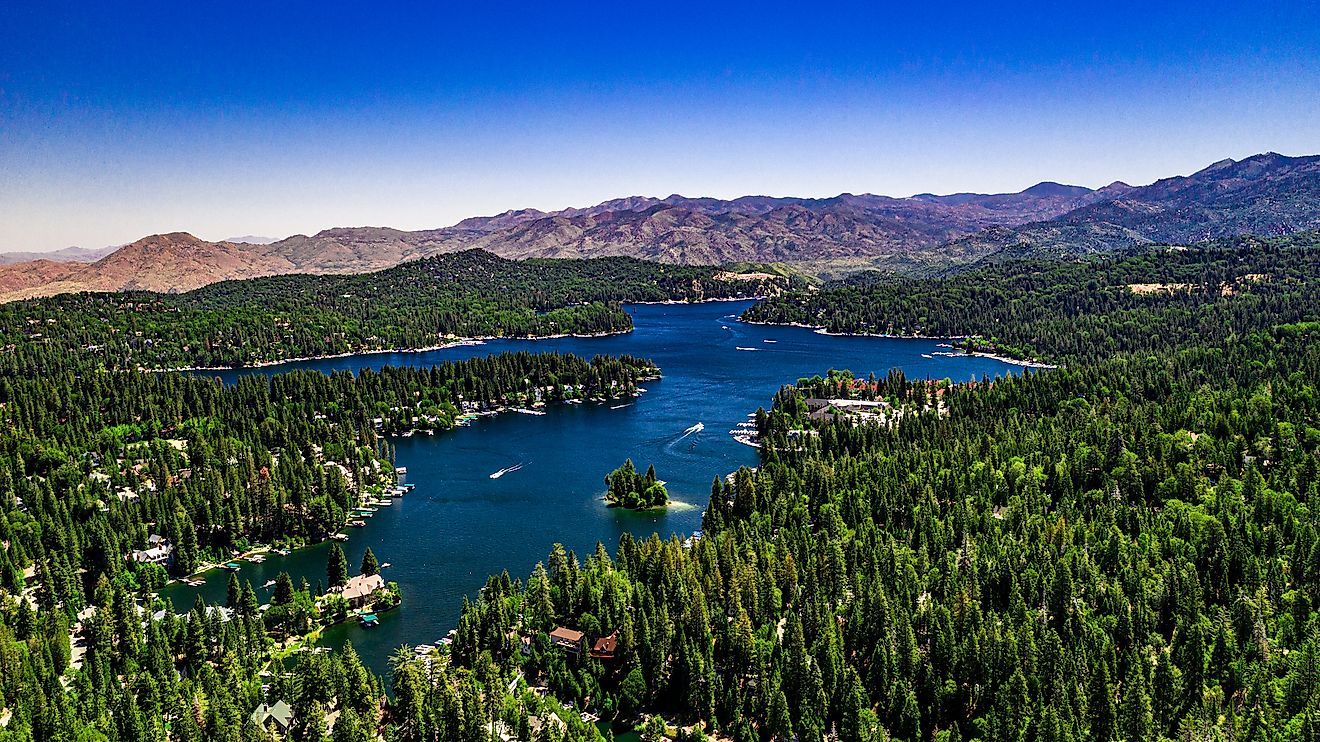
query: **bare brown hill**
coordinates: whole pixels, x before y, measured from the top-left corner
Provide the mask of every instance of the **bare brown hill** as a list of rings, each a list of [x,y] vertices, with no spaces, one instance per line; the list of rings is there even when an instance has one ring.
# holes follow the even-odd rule
[[[824,199],[747,196],[735,199],[633,196],[551,213],[528,209],[466,219],[451,227],[415,232],[379,227],[336,228],[262,244],[205,241],[184,233],[148,236],[91,264],[39,261],[0,266],[0,301],[72,291],[186,290],[220,280],[286,273],[354,273],[387,268],[407,261],[470,248],[481,248],[510,259],[628,256],[681,264],[792,263],[815,270],[870,267],[918,273],[1013,256],[1085,254],[1155,241],[1183,243],[1238,234],[1284,234],[1320,226],[1320,156],[1293,158],[1270,153],[1238,161],[1224,160],[1198,172],[1135,188],[1119,182],[1097,190],[1047,181],[1013,194],[921,194],[908,198],[846,194]]]

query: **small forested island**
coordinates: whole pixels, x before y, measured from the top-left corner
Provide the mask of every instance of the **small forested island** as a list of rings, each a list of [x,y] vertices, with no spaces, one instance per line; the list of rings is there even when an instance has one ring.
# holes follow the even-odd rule
[[[624,464],[607,475],[604,480],[607,488],[606,500],[613,506],[637,510],[663,507],[670,502],[664,482],[657,479],[653,464],[643,475],[637,471],[631,459],[627,459]]]
[[[6,368],[35,375],[76,360],[89,367],[162,369],[240,367],[304,358],[379,351],[431,348],[472,338],[580,335],[626,332],[632,328],[631,318],[619,302],[695,301],[778,294],[790,284],[789,278],[762,272],[735,273],[713,267],[666,265],[623,257],[582,260],[506,260],[479,249],[422,259],[375,273],[352,275],[286,275],[218,283],[180,295],[139,292],[71,294],[0,304],[0,345],[10,356]]]

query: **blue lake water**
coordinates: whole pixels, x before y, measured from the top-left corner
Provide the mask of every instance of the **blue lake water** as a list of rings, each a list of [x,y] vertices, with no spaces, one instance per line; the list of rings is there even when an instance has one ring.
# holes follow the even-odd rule
[[[434,643],[455,625],[464,596],[473,597],[489,575],[505,570],[524,579],[557,541],[584,557],[601,541],[612,551],[625,530],[637,536],[686,534],[698,528],[713,478],[757,463],[756,450],[735,442],[728,432],[769,400],[780,385],[835,368],[882,375],[897,366],[913,378],[967,380],[1016,372],[1017,368],[988,358],[930,356],[940,349],[934,340],[826,336],[804,328],[745,325],[735,319],[750,301],[688,305],[632,305],[636,331],[611,337],[498,341],[434,351],[384,354],[295,362],[280,366],[219,373],[226,380],[253,373],[271,374],[297,367],[330,372],[395,365],[429,366],[440,362],[517,350],[569,352],[584,356],[626,354],[650,358],[661,367],[664,379],[642,384],[648,390],[633,402],[553,406],[542,416],[509,413],[445,433],[393,439],[399,464],[417,489],[381,511],[363,528],[346,530],[351,539],[344,546],[353,572],[368,545],[388,567],[383,576],[400,584],[405,603],[370,630],[349,622],[327,630],[324,642],[335,647],[350,639],[369,667],[385,674],[389,653],[400,644]],[[663,512],[638,513],[605,507],[603,477],[629,457],[642,469],[652,463],[679,505]],[[259,587],[283,570],[314,585],[325,580],[327,543],[244,566],[238,576],[252,583],[264,601],[270,594]],[[228,573],[212,572],[203,587],[172,586],[164,593],[185,611],[200,592],[210,602],[224,602]],[[489,474],[519,464],[523,467],[494,480]],[[705,430],[684,435],[699,421]]]

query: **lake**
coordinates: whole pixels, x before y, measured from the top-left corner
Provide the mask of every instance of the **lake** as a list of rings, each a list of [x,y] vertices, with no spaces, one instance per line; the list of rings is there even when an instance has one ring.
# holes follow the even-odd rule
[[[525,578],[557,541],[583,557],[602,541],[612,553],[624,531],[643,538],[654,532],[666,537],[698,530],[713,478],[758,462],[756,450],[734,441],[729,432],[760,406],[767,406],[779,386],[834,368],[881,375],[898,366],[911,378],[967,380],[1018,372],[1014,366],[983,357],[931,355],[941,349],[935,340],[827,336],[805,328],[746,325],[734,319],[752,302],[717,302],[691,305],[629,305],[636,327],[633,333],[606,337],[495,341],[440,350],[312,360],[215,374],[230,382],[242,374],[272,374],[298,367],[329,372],[395,365],[428,366],[450,360],[521,350],[569,352],[584,356],[627,354],[653,359],[665,378],[642,384],[648,391],[633,401],[550,406],[546,415],[504,414],[444,433],[393,439],[399,464],[417,489],[376,514],[364,528],[346,530],[351,539],[343,545],[354,574],[368,545],[388,567],[382,575],[399,584],[405,601],[399,609],[381,615],[381,625],[365,630],[352,621],[328,629],[323,642],[336,648],[349,639],[372,669],[386,675],[388,655],[401,644],[435,643],[455,626],[464,596],[474,597],[489,575],[507,569],[514,578]],[[642,469],[652,463],[679,505],[662,512],[640,513],[605,507],[603,477],[629,457]],[[259,587],[283,570],[314,585],[325,580],[328,542],[243,567],[238,577],[251,583],[264,602],[271,592]],[[172,585],[163,593],[186,611],[199,593],[209,602],[224,603],[228,573],[214,570],[203,587]],[[521,468],[492,480],[491,473],[521,464]],[[699,422],[705,429],[686,433]]]

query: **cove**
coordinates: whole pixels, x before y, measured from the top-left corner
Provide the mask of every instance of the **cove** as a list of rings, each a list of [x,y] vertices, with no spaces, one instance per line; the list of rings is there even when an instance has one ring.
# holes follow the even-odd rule
[[[368,545],[388,567],[382,575],[400,585],[405,603],[368,630],[351,621],[326,630],[322,643],[337,648],[350,639],[366,664],[387,675],[389,654],[401,644],[434,643],[456,624],[464,597],[473,598],[488,576],[507,569],[512,577],[524,579],[557,541],[584,558],[601,541],[612,552],[624,531],[639,537],[685,535],[699,528],[713,478],[758,462],[756,450],[736,442],[728,432],[771,398],[779,386],[835,368],[880,375],[897,366],[911,378],[969,380],[1018,373],[1020,369],[997,360],[971,356],[937,356],[938,340],[827,336],[805,328],[749,325],[735,321],[750,301],[675,305],[630,305],[635,331],[609,337],[506,340],[428,351],[308,360],[254,369],[206,373],[230,382],[244,374],[274,374],[300,367],[326,372],[403,365],[427,367],[447,361],[519,350],[572,353],[584,356],[626,354],[648,358],[659,364],[664,378],[642,384],[648,391],[633,401],[550,406],[546,415],[505,414],[444,433],[390,439],[415,491],[379,511],[364,528],[346,529],[351,539],[343,545],[354,574]],[[629,457],[642,469],[652,463],[679,505],[663,511],[634,512],[605,506],[603,477]],[[283,571],[314,586],[325,581],[327,542],[258,564],[244,563],[238,577],[251,583],[264,603],[272,591],[260,587]],[[175,583],[161,593],[186,611],[199,593],[210,603],[224,603],[228,573],[213,570],[198,588]],[[490,474],[522,464],[520,468],[492,480]],[[687,433],[699,421],[705,429]]]

